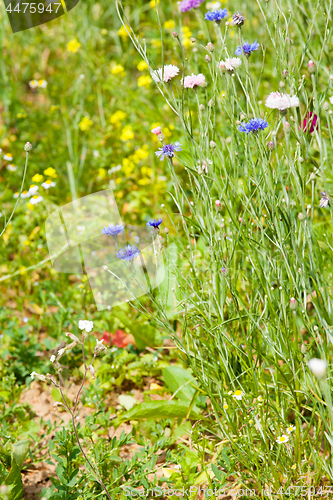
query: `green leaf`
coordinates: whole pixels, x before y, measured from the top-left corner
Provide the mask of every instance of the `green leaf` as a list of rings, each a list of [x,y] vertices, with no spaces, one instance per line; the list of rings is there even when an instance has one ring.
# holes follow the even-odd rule
[[[156,419],[161,418],[174,418],[176,417],[185,418],[187,414],[189,407],[189,403],[187,404],[182,402],[170,401],[162,401],[154,401],[141,403],[137,405],[129,411],[123,415],[119,417],[119,421],[138,420],[148,418]],[[193,410],[192,410],[189,417],[192,419],[197,419],[201,416]]]
[[[188,369],[187,370],[179,366],[167,366],[163,371],[163,378],[166,384],[170,390],[174,393],[176,392],[176,397],[179,399],[190,402],[192,399],[196,389],[192,386],[197,384],[195,384],[195,379]]]
[[[223,480],[223,476],[221,472],[218,468],[213,462],[211,465],[211,468],[215,475],[218,480],[221,481]]]
[[[129,395],[126,395],[122,394],[124,395],[119,395],[118,399],[121,406],[123,406],[126,410],[130,410],[137,404],[137,400],[133,397]]]
[[[30,441],[24,440],[18,442],[13,445],[11,461],[11,468],[9,473],[5,479],[5,484],[10,487],[9,491],[8,500],[21,500],[23,496],[23,485],[21,475],[21,469],[24,461],[28,453],[30,445]]]

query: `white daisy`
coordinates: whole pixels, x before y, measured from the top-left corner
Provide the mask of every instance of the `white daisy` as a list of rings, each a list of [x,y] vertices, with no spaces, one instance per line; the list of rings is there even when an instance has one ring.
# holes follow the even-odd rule
[[[291,434],[295,429],[295,426],[291,425],[289,425],[286,430],[287,434]]]
[[[333,97],[332,95],[329,99],[331,104],[333,104]]]
[[[50,180],[48,180],[44,182],[40,185],[45,189],[50,189],[48,188],[53,187],[57,184],[56,183]]]
[[[39,188],[39,186],[35,185],[31,185],[28,192],[30,196],[35,195],[37,192]]]
[[[30,200],[30,203],[34,205],[35,204],[37,204],[41,202],[42,200],[43,202],[43,197],[38,195],[34,195]]]
[[[289,436],[287,435],[281,435],[283,436],[279,436],[276,440],[276,442],[280,444],[285,443],[289,441]]]
[[[8,161],[12,161],[13,159],[12,155],[8,154],[5,154],[3,157],[3,159]]]
[[[236,390],[233,395],[234,398],[238,400],[241,400],[244,394],[241,390]]]
[[[7,171],[8,170],[13,172],[17,170],[17,168],[14,164],[11,164],[7,165],[6,169],[7,167]]]
[[[38,88],[39,86],[39,84],[37,80],[31,80],[33,81],[29,81],[29,87],[35,89],[33,88]]]
[[[319,379],[324,378],[326,373],[327,363],[326,361],[321,359],[313,358],[307,363],[309,368],[315,376]]]
[[[38,83],[39,87],[44,88],[48,87],[47,86],[47,82],[44,80],[39,80]]]

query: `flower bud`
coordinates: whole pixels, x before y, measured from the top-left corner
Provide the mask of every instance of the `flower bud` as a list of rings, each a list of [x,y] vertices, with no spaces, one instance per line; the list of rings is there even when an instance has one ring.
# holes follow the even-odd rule
[[[323,110],[326,111],[330,110],[329,109],[329,103],[327,102],[325,102],[323,106]]]
[[[210,52],[213,52],[215,49],[214,45],[210,42],[209,41],[206,47]]]
[[[200,103],[199,108],[202,112],[205,108],[206,107],[202,104],[201,105]]]
[[[281,80],[279,83],[279,87],[282,88],[286,87],[285,86],[285,82]]]
[[[269,141],[271,142],[268,142],[267,146],[269,150],[274,150],[275,146],[273,141]]]
[[[216,200],[215,203],[215,207],[217,211],[220,211],[221,209],[221,204],[220,200]]]
[[[314,172],[313,171],[310,175],[310,179],[311,181],[315,180],[315,176],[316,177]]]
[[[305,355],[307,352],[307,346],[304,344],[302,344],[300,349],[302,354]]]
[[[93,366],[91,365],[89,365],[88,368],[90,371],[92,378],[93,379],[97,378],[95,376],[95,370]]]
[[[172,34],[173,37],[177,39],[179,38],[179,35],[175,30]]]
[[[169,229],[166,227],[164,227],[164,231],[167,235],[169,233]]]
[[[293,296],[290,300],[290,307],[292,310],[296,310],[297,308],[297,302],[295,298]]]
[[[212,147],[212,149],[216,147],[216,143],[214,141],[210,141],[210,145],[209,143],[210,147],[211,149]]]
[[[284,130],[285,133],[288,134],[289,134],[291,130],[291,126],[290,126],[289,122],[286,121],[283,126]]]
[[[315,69],[315,64],[311,59],[308,63],[308,69],[311,74],[315,73],[316,67]]]
[[[325,377],[327,365],[326,361],[317,358],[313,358],[308,362],[308,366],[314,375],[319,379],[321,379]]]
[[[101,352],[107,349],[107,347],[103,345],[104,339],[100,340],[96,339],[96,344],[94,352],[94,355],[98,355]]]
[[[30,376],[33,380],[36,376],[36,379],[41,381],[45,382],[47,381],[47,377],[41,374],[39,374],[33,371],[30,375]]]
[[[288,75],[288,71],[287,70],[283,70],[282,72],[282,76],[285,80],[286,79]]]
[[[208,105],[209,107],[213,107],[215,105],[215,101],[212,99],[208,101]]]
[[[208,55],[205,56],[205,61],[206,63],[210,63],[211,61],[211,57]]]
[[[226,72],[227,71],[224,61],[222,61],[219,63],[219,67],[222,73]]]
[[[24,147],[24,149],[26,152],[30,152],[32,149],[32,144],[29,142],[27,142]]]
[[[192,43],[195,43],[196,41],[196,39],[192,37],[190,39]]]
[[[305,216],[301,211],[298,215],[298,219],[301,221],[303,221],[305,217]]]
[[[246,119],[246,116],[243,112],[240,116],[240,120],[242,121]]]
[[[165,134],[161,133],[157,135],[158,140],[162,142],[164,139],[164,135]]]
[[[69,337],[72,340],[77,343],[81,343],[81,342],[77,336],[70,332],[66,332],[68,333],[65,333],[65,336]]]

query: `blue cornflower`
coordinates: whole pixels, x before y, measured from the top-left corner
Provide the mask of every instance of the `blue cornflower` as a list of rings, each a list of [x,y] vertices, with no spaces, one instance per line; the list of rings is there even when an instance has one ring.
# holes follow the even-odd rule
[[[261,118],[253,118],[247,123],[242,123],[239,127],[239,131],[244,132],[247,134],[250,133],[256,133],[260,130],[262,130],[268,127],[268,122],[265,120]]]
[[[129,244],[122,249],[121,249],[116,253],[116,257],[121,259],[122,260],[130,261],[139,256],[140,250],[134,245],[129,245]]]
[[[238,57],[239,56],[242,54],[242,50],[243,52],[248,59],[252,53],[253,52],[259,48],[260,44],[258,43],[257,42],[257,38],[254,43],[250,44],[245,44],[242,46],[237,47],[236,51],[235,49],[235,53]]]
[[[227,16],[227,10],[225,7],[224,9],[220,9],[213,11],[208,11],[205,15],[205,20],[211,21],[215,21],[218,24],[220,24],[221,20]]]
[[[163,219],[161,218],[157,220],[155,219],[154,219],[150,221],[148,221],[146,225],[148,226],[155,227],[153,228],[158,229],[160,224],[162,223]]]
[[[123,233],[125,231],[125,227],[123,225],[119,224],[114,225],[113,223],[108,226],[104,226],[104,227],[102,230],[102,234],[105,234],[110,236],[115,237],[119,234]]]
[[[181,145],[177,140],[174,145],[172,144],[168,144],[164,145],[157,151],[155,153],[157,157],[160,157],[160,161],[164,160],[166,156],[171,158],[175,155],[174,151],[180,151],[182,150]]]

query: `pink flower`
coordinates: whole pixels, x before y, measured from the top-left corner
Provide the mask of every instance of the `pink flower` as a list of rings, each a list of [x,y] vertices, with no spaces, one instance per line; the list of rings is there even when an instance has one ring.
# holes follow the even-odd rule
[[[160,68],[157,70],[152,72],[152,78],[153,78],[155,82],[160,82],[165,81],[163,82],[168,82],[173,78],[178,75],[179,71],[178,67],[174,65],[165,65],[164,68]]]
[[[314,132],[314,130],[318,128],[318,116],[314,113],[309,111],[306,115],[304,120],[300,124],[299,129],[303,129],[304,132],[308,132],[310,133]]]
[[[197,86],[206,86],[207,82],[206,84],[205,76],[202,74],[194,75],[193,72],[191,76],[186,76],[183,80],[183,84],[184,88],[193,88]]]
[[[156,135],[162,134],[161,133],[162,130],[160,126],[157,127],[151,130],[152,133]]]

